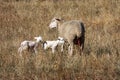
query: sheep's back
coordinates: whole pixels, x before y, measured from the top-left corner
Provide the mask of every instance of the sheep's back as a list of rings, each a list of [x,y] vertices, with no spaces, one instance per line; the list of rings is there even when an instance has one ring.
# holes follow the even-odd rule
[[[81,25],[81,22],[77,20],[74,20],[65,22],[60,26],[59,31],[59,35],[62,37],[66,38],[71,37],[72,38],[73,37],[74,38],[76,36],[80,37],[83,31],[82,29],[83,29]]]

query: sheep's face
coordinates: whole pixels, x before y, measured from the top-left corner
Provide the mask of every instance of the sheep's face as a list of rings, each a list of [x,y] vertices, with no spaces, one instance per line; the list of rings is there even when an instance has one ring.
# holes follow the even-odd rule
[[[49,29],[56,28],[58,27],[58,22],[62,20],[58,18],[53,18],[49,26],[51,28]]]
[[[36,42],[41,42],[42,41],[42,37],[40,36],[38,37],[34,37],[35,40],[36,38]]]

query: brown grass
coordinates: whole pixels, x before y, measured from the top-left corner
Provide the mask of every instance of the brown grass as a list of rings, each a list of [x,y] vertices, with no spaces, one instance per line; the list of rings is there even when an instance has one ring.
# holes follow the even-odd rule
[[[1,34],[0,42],[1,46],[0,47],[0,80],[119,80],[120,78],[120,42],[120,1],[118,0],[62,0],[1,0],[0,3],[0,36]],[[59,16],[63,17],[66,21],[69,20],[75,19],[82,20],[85,24],[86,32],[86,36],[84,54],[83,56],[79,56],[78,51],[75,45],[74,54],[72,57],[68,57],[67,50],[67,46],[65,46],[65,51],[61,54],[59,50],[54,54],[52,54],[50,50],[44,52],[42,48],[40,46],[39,50],[39,54],[37,55],[27,53],[29,52],[24,52],[23,57],[22,59],[17,52],[17,50],[19,46],[21,41],[28,39],[29,40],[33,40],[33,37],[39,35],[43,36],[44,41],[45,40],[52,40],[57,38],[57,30],[55,31],[49,31],[48,24],[49,26],[50,20],[55,16]]]

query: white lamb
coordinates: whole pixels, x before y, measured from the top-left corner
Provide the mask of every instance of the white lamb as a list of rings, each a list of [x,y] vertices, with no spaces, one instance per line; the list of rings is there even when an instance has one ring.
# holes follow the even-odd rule
[[[39,37],[35,37],[33,38],[37,40],[35,41],[30,41],[26,40],[22,42],[21,43],[21,44],[18,50],[18,54],[19,52],[21,57],[23,55],[21,55],[24,50],[33,51],[31,52],[38,53],[37,48],[39,46],[39,42],[43,41],[42,40],[42,37],[40,35]]]
[[[63,50],[64,42],[65,42],[63,38],[62,37],[58,37],[58,39],[53,41],[45,41],[43,44],[44,51],[45,50],[49,48],[53,49],[52,50],[52,53],[54,53],[57,46],[60,45],[61,47],[61,52],[63,52]]]

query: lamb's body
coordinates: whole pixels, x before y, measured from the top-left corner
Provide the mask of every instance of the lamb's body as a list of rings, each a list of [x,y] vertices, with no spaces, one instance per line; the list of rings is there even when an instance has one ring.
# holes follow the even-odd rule
[[[77,42],[77,44],[79,44],[81,48],[82,52],[83,51],[84,45],[85,35],[85,31],[83,23],[78,20],[73,20],[62,23],[60,21],[62,20],[55,18],[52,20],[55,21],[56,19],[58,24],[57,23],[56,28],[58,25],[58,28],[59,36],[60,36],[67,40],[70,46],[69,46],[68,50],[70,55],[72,55],[73,51],[73,48],[74,40],[78,41]],[[52,25],[52,22],[51,23]]]
[[[61,52],[63,52],[63,50],[64,40],[62,39],[60,40],[49,41],[45,41],[43,45],[44,49],[45,50],[49,48],[53,49],[52,50],[52,53],[54,53],[57,46],[60,45],[61,47]]]

